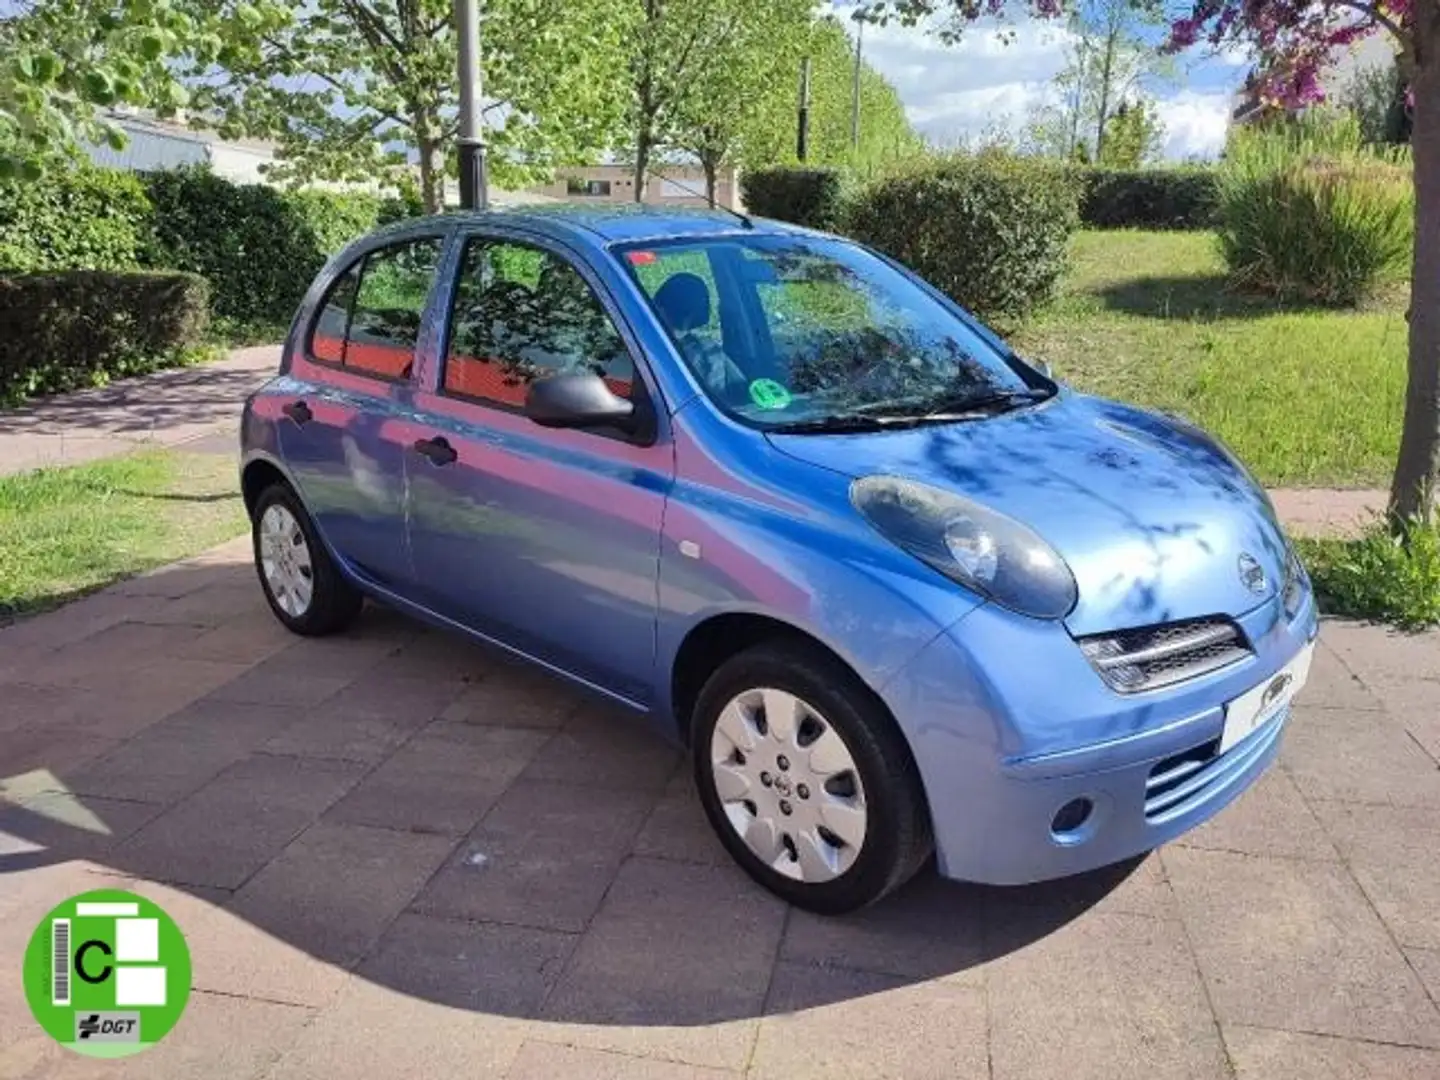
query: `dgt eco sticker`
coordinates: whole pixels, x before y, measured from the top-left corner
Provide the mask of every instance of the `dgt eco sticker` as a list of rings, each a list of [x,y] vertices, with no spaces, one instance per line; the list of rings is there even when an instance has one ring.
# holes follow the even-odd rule
[[[185,1008],[191,988],[191,968],[188,948],[179,927],[151,900],[122,890],[97,890],[74,896],[53,909],[35,930],[25,954],[23,978],[26,997],[34,1016],[44,1030],[67,1048],[89,1057],[111,1058],[134,1054],[160,1041],[174,1028]]]

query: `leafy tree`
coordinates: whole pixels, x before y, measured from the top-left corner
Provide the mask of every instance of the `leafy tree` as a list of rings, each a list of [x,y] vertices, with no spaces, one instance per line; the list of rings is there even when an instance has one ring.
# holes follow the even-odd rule
[[[1407,393],[1400,450],[1390,493],[1391,517],[1433,519],[1437,484],[1440,480],[1440,0],[1194,0],[1171,22],[1169,47],[1176,52],[1205,42],[1213,46],[1246,45],[1268,62],[1258,89],[1262,98],[1298,106],[1318,102],[1324,95],[1318,75],[1343,48],[1377,32],[1390,35],[1399,53],[1401,73],[1410,88],[1416,212],[1415,247],[1412,270]],[[983,15],[1000,15],[1013,6],[1005,0],[881,0],[874,9],[912,19],[938,12],[950,15],[946,34],[962,33],[965,24]],[[1031,0],[1012,5],[1043,17],[1057,17],[1075,6],[1062,0]],[[1131,0],[1145,7],[1148,0]]]
[[[124,145],[124,133],[104,116],[106,110],[122,106],[147,107],[167,115],[186,103],[187,95],[170,61],[181,51],[213,56],[218,48],[213,24],[163,0],[13,0],[0,15],[0,179],[38,177],[46,167],[67,161],[86,143],[106,142],[118,148]],[[255,19],[256,7],[236,3],[236,18]]]
[[[299,181],[384,181],[401,186],[418,160],[420,197],[428,212],[441,209],[458,125],[457,48],[450,0],[321,0],[269,8],[259,23],[239,17],[234,0],[197,0],[211,5],[225,27],[224,46],[215,62],[195,65],[196,99],[223,134],[267,137],[279,141],[277,178]],[[482,23],[485,115],[494,178],[501,184],[526,182],[557,164],[579,161],[609,141],[619,118],[618,86],[624,30],[624,0],[485,0]]]
[[[1099,165],[1122,169],[1135,169],[1156,159],[1160,154],[1163,147],[1165,131],[1154,104],[1147,99],[1141,98],[1133,102],[1122,102],[1108,122]]]
[[[1409,138],[1407,90],[1397,65],[1392,61],[1374,65],[1358,70],[1340,94],[1341,104],[1358,118],[1364,140],[1372,144],[1405,144]]]
[[[709,53],[677,101],[670,145],[696,158],[705,172],[707,197],[713,205],[718,172],[727,165],[765,166],[767,133],[792,127],[795,110],[794,78],[811,26],[811,0],[771,0],[752,6],[727,37]]]
[[[703,98],[701,75],[711,63],[711,58],[744,29],[747,15],[745,0],[628,0],[627,35],[629,42],[626,120],[627,140],[634,159],[634,201],[643,201],[653,158],[676,140],[678,131],[684,127],[687,113],[693,123],[701,108],[690,104]]]

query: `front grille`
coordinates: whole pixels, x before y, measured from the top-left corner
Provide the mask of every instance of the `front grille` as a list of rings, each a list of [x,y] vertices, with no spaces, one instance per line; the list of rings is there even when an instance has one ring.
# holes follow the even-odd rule
[[[1291,710],[1286,706],[1260,728],[1223,754],[1219,753],[1220,738],[1215,739],[1162,760],[1152,767],[1146,782],[1144,811],[1147,822],[1160,824],[1191,811],[1209,798],[1229,788],[1233,779],[1247,770],[1273,745]]]
[[[1247,658],[1252,652],[1241,629],[1229,619],[1211,618],[1132,629],[1078,639],[1081,649],[1108,685],[1120,693],[1132,693],[1160,688],[1216,671]]]

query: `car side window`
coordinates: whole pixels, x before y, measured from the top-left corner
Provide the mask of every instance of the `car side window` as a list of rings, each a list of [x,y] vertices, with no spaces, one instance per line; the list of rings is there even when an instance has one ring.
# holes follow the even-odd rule
[[[593,372],[601,376],[617,396],[631,397],[634,383],[634,363],[624,341],[597,296],[576,268],[562,257],[544,249],[507,241],[472,240],[467,244],[456,289],[443,382],[443,392],[507,408],[522,408],[531,382],[553,374]]]
[[[409,376],[429,293],[434,283],[442,245],[439,237],[425,237],[371,251],[335,282],[321,307],[311,333],[311,354],[318,360],[341,364],[345,368],[396,381]]]

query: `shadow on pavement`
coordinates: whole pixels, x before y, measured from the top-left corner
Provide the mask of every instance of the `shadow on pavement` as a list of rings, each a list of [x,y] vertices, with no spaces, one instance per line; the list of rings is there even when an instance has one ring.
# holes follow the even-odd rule
[[[97,888],[115,874],[164,883],[197,899],[182,922],[196,957],[197,986],[287,1000],[292,984],[353,974],[367,982],[455,1008],[565,1023],[689,1027],[829,1004],[909,983],[953,977],[1040,940],[1122,889],[1145,889],[1141,860],[1045,885],[1000,889],[943,882],[931,865],[898,894],[855,916],[826,919],[788,908],[742,875],[710,833],[679,754],[636,722],[482,648],[374,608],[338,640],[299,641],[272,624],[247,564],[177,568],[0,631],[0,653],[35,659],[0,673],[0,895],[23,883],[25,873],[79,859],[95,866]],[[224,969],[236,982],[206,985],[204,972]]]

